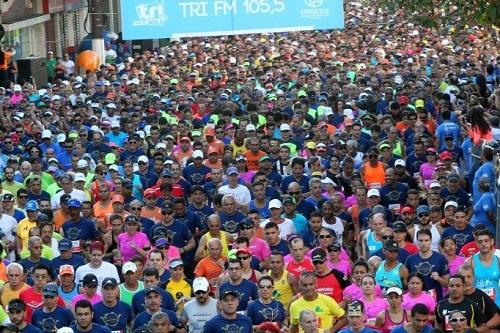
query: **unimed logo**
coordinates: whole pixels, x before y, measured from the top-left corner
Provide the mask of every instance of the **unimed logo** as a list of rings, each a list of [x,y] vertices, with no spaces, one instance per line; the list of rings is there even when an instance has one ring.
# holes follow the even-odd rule
[[[312,8],[317,8],[321,6],[323,4],[324,0],[305,0],[306,5],[307,5]]]
[[[163,25],[167,21],[168,17],[166,13],[165,7],[162,0],[159,0],[148,3],[144,3],[136,6],[136,11],[139,19],[132,22],[135,27],[136,26],[159,25]]]
[[[324,4],[324,0],[304,0],[305,4],[310,8],[305,8],[301,10],[301,15],[303,18],[314,19],[318,19],[324,17],[331,15],[330,14],[329,8],[324,7],[320,7]]]

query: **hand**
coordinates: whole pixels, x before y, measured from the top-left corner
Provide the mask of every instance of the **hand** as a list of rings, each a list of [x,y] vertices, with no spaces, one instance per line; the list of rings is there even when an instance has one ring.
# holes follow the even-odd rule
[[[431,274],[431,278],[435,280],[438,280],[439,278],[439,274],[436,272],[432,272]]]

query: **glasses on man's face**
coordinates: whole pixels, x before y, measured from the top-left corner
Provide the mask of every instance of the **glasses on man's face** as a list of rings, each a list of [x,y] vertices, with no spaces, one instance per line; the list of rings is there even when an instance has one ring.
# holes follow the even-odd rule
[[[28,199],[28,196],[26,195],[22,195],[18,196],[18,199],[24,199],[22,200]]]
[[[137,144],[137,141],[129,141],[130,144]]]
[[[384,240],[393,240],[394,238],[394,236],[392,235],[383,235],[382,238]]]
[[[254,228],[251,226],[241,226],[240,229],[242,231],[246,230],[250,230]]]
[[[236,258],[241,261],[243,260],[247,260],[251,257],[249,256],[241,256]]]
[[[205,291],[199,290],[195,292],[195,295],[203,295],[209,292],[207,291]]]
[[[142,207],[130,207],[130,210],[133,211],[138,211],[142,210]]]
[[[320,239],[324,239],[331,238],[331,235],[319,235],[318,238]]]
[[[421,213],[417,216],[420,218],[424,217],[428,217],[429,215],[429,213]]]
[[[175,212],[171,211],[162,211],[161,213],[164,215],[171,215]]]
[[[259,288],[262,289],[271,289],[274,287],[271,285],[259,285]]]
[[[378,158],[378,155],[374,154],[370,154],[369,157],[370,159],[374,159]]]
[[[453,323],[464,322],[466,321],[466,318],[464,317],[457,317],[459,318],[453,317],[455,318],[451,318],[450,321],[451,322]]]
[[[312,262],[314,266],[315,265],[319,265],[324,263],[326,261],[322,260],[324,261],[317,260]]]
[[[289,195],[299,195],[302,193],[299,191],[295,192],[288,192]]]
[[[12,144],[12,141],[4,141],[5,144]]]

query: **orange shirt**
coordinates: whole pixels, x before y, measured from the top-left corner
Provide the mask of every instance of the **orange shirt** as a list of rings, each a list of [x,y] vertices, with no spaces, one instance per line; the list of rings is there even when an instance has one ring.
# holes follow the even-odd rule
[[[267,155],[265,152],[259,150],[257,153],[253,153],[253,152],[249,150],[243,153],[243,155],[247,158],[247,162],[248,170],[251,171],[258,171],[259,169],[259,159]]]
[[[218,278],[223,273],[223,269],[219,265],[212,257],[209,256],[199,261],[195,268],[194,273],[195,277],[204,277],[210,281],[211,279]],[[210,289],[211,292],[215,292],[216,286],[211,284]],[[220,257],[224,260],[227,259],[224,257]]]
[[[161,209],[160,208],[156,206],[152,209],[147,208],[149,207],[144,206],[141,212],[141,216],[152,220],[156,223],[160,223],[162,219]]]
[[[204,165],[211,169],[221,169],[222,167],[222,163],[220,159],[218,159],[216,163],[212,163],[207,159],[203,161],[203,163]]]
[[[184,158],[185,159],[188,160],[186,159],[190,158],[193,152],[192,149],[189,149],[185,152],[184,152],[180,149],[173,153],[173,157],[180,163],[182,163]]]
[[[59,232],[60,229],[66,221],[70,219],[70,216],[65,214],[62,210],[63,209],[58,209],[54,214],[54,218],[53,216],[55,231],[58,232]]]
[[[103,222],[107,225],[107,216],[111,214],[113,211],[112,203],[110,199],[107,205],[102,205],[103,201],[99,201],[93,205],[93,213],[95,218]]]
[[[385,172],[384,167],[382,162],[378,161],[377,166],[373,167],[370,164],[370,162],[366,162],[364,165],[364,181],[369,189],[374,188],[378,189],[385,184]]]
[[[408,125],[405,121],[401,121],[397,123],[396,126],[397,129],[401,135],[409,128],[409,123]]]
[[[209,147],[213,147],[216,148],[219,154],[219,156],[223,156],[224,154],[224,144],[221,140],[217,139],[214,139],[212,142],[208,143]]]

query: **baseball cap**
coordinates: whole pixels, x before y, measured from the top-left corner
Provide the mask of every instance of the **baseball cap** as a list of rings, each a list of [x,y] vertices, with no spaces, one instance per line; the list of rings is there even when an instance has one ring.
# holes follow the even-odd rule
[[[281,124],[280,127],[280,131],[290,131],[291,129],[290,125],[285,123],[283,124]]]
[[[282,208],[282,204],[280,200],[276,199],[272,199],[269,203],[269,209],[278,209]]]
[[[449,180],[459,180],[459,178],[458,174],[454,173],[450,173],[447,178]]]
[[[59,269],[59,274],[60,276],[65,275],[73,275],[75,274],[74,267],[70,265],[62,265]]]
[[[367,193],[367,197],[371,197],[374,196],[380,197],[380,193],[378,189],[370,189]]]
[[[11,202],[15,201],[14,196],[12,194],[8,193],[7,193],[2,196],[2,201],[5,202]]]
[[[15,299],[10,301],[7,308],[8,308],[8,311],[13,310],[23,311],[26,309],[26,305],[24,301],[19,299]]]
[[[409,205],[405,205],[401,210],[401,213],[412,213],[414,212],[414,208],[413,207]]]
[[[401,221],[397,221],[397,222],[393,224],[393,228],[394,232],[406,232],[407,230],[405,223]]]
[[[255,125],[251,124],[247,124],[245,129],[247,132],[250,131],[254,131],[256,130]]]
[[[443,160],[452,159],[453,157],[453,156],[451,152],[447,151],[444,151],[439,154],[439,159],[445,161]]]
[[[292,197],[287,197],[283,199],[283,205],[290,204],[296,204],[296,202],[294,198]]]
[[[82,173],[76,173],[75,175],[74,182],[85,181],[86,181],[85,175]]]
[[[195,150],[192,155],[193,159],[199,158],[203,159],[204,157],[204,155],[202,151],[200,150]]]
[[[37,211],[38,209],[38,205],[36,201],[35,200],[31,200],[26,203],[25,208],[26,211]]]
[[[404,160],[400,159],[399,159],[395,161],[394,165],[395,167],[398,166],[406,167],[406,162]]]
[[[384,243],[384,249],[389,251],[394,250],[399,250],[399,248],[398,243],[394,240],[389,240]]]
[[[85,275],[82,281],[83,286],[97,286],[98,284],[98,280],[96,276],[94,274],[90,273]]]
[[[148,198],[154,196],[158,196],[158,194],[156,190],[152,188],[151,188],[144,190],[144,198]]]
[[[386,295],[389,295],[391,293],[395,293],[399,296],[401,296],[403,293],[401,289],[398,287],[395,286],[388,288],[386,292]]]
[[[107,153],[104,158],[106,166],[107,165],[115,164],[117,158],[115,154],[113,153]]]
[[[144,296],[145,295],[146,295],[150,293],[151,292],[155,292],[160,295],[161,295],[161,293],[160,289],[156,286],[151,286],[147,288],[145,288]]]
[[[429,207],[426,205],[420,205],[417,209],[417,216],[422,213],[429,213],[430,211]]]
[[[441,184],[437,181],[433,181],[429,186],[430,189],[437,188],[441,188]]]
[[[135,263],[128,261],[130,262],[126,262],[122,267],[122,273],[125,274],[130,271],[135,273],[137,271],[137,267]]]
[[[139,155],[137,162],[138,160],[138,164],[139,162],[146,163],[146,164],[149,163],[149,160],[147,156],[143,155],[142,155],[140,157]]]
[[[49,138],[51,138],[52,134],[50,130],[43,130],[42,133],[42,139]]]
[[[102,288],[109,286],[117,287],[118,285],[118,283],[115,278],[111,277],[106,277],[102,282]]]
[[[235,296],[236,298],[240,299],[240,293],[238,291],[234,290],[227,290],[222,293],[220,293],[220,297],[219,295],[220,300],[224,300],[226,296],[231,295]]]
[[[249,249],[247,248],[239,248],[241,249],[237,249],[236,254],[236,255],[241,254],[251,255],[251,253]]]
[[[182,260],[183,259],[174,259],[172,260],[171,260],[169,264],[169,268],[171,269],[175,268],[179,266],[184,266],[184,264]]]
[[[49,283],[43,286],[42,292],[43,296],[45,296],[56,297],[58,294],[58,288],[56,284],[52,283]]]
[[[158,239],[157,239],[155,243],[155,247],[159,247],[168,246],[169,244],[168,240],[165,238],[160,238]]]
[[[458,203],[455,201],[447,201],[445,204],[444,209],[445,209],[451,206],[457,208],[458,208]]]
[[[71,250],[72,246],[72,244],[70,240],[66,238],[64,238],[60,240],[58,244],[58,250],[61,251],[67,250]]]
[[[71,198],[68,202],[68,208],[81,208],[82,203],[81,202],[80,200],[73,198]]]
[[[311,254],[311,259],[313,263],[318,262],[323,263],[326,259],[326,253],[323,249],[319,248],[317,248],[313,250]]]
[[[193,281],[192,289],[195,294],[198,291],[203,291],[205,292],[209,290],[209,284],[208,280],[204,277],[196,277]]]
[[[229,175],[239,174],[238,170],[237,168],[232,166],[233,167],[229,167],[226,172],[226,175],[231,176]]]

